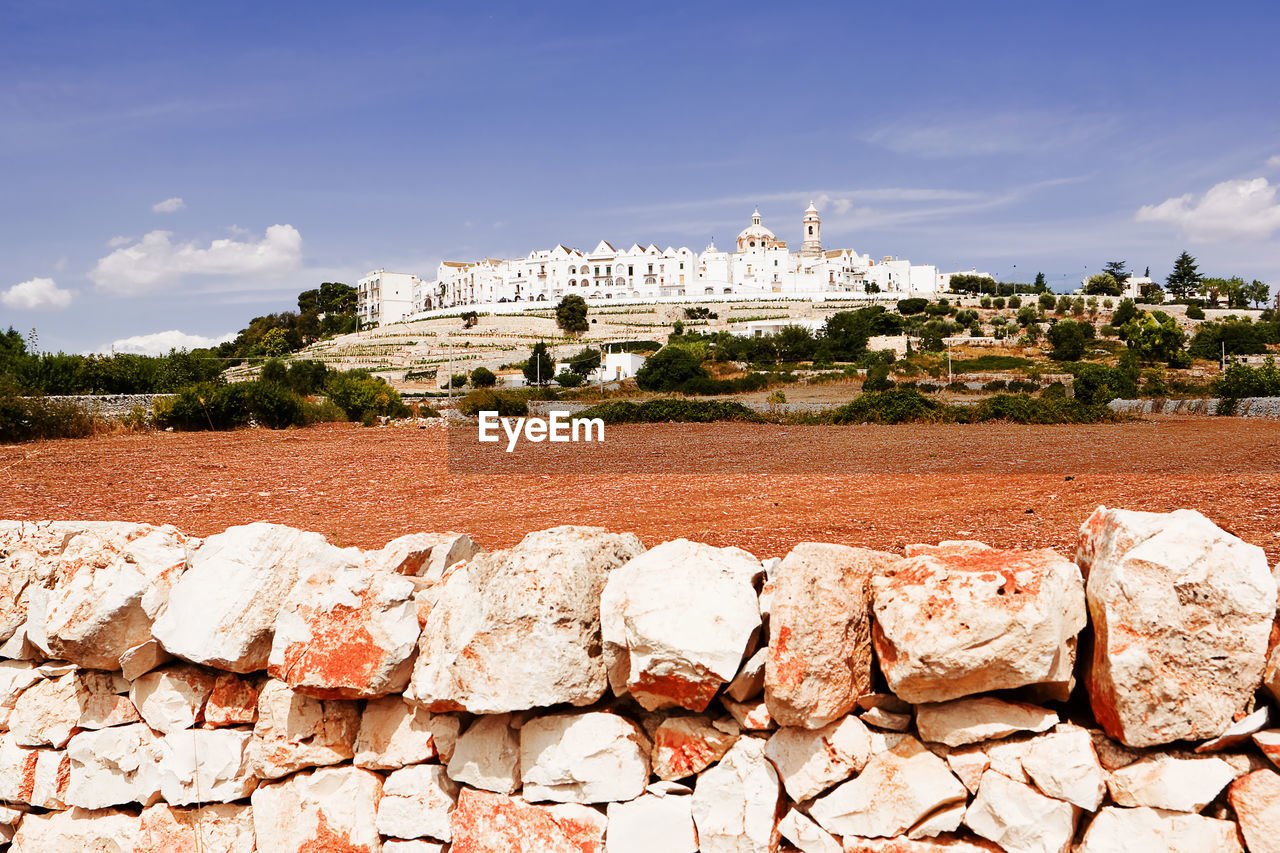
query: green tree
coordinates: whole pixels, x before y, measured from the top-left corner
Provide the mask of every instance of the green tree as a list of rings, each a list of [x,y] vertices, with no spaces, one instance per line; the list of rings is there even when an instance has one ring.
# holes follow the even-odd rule
[[[259,345],[262,353],[270,358],[276,358],[290,351],[291,347],[286,332],[280,328],[272,328],[264,334],[260,341]]]
[[[1048,311],[1053,309],[1055,304],[1055,297],[1050,293],[1046,292],[1039,295],[1038,300],[1038,305],[1042,311]]]
[[[1047,285],[1045,276],[1043,272],[1037,272],[1034,281],[1034,287],[1038,293],[1047,289]]]
[[[534,345],[530,356],[523,369],[523,374],[527,383],[533,385],[547,385],[553,380],[555,367],[554,361],[547,351],[547,345],[543,342],[539,342]]]
[[[1201,277],[1198,271],[1195,258],[1184,250],[1175,261],[1173,270],[1166,279],[1166,284],[1169,291],[1176,299],[1183,300],[1194,294],[1199,288],[1201,281]]]
[[[1085,330],[1085,324],[1070,320],[1061,320],[1049,328],[1047,335],[1048,341],[1052,348],[1049,354],[1053,360],[1062,361],[1077,361],[1083,356],[1087,340],[1091,337]]]
[[[1121,336],[1135,356],[1143,363],[1165,363],[1174,368],[1190,361],[1185,349],[1186,337],[1172,316],[1159,311],[1145,313],[1141,318],[1129,321],[1121,330]]]
[[[261,380],[266,383],[276,385],[283,385],[287,384],[288,369],[284,363],[278,358],[271,358],[264,363],[261,372]]]
[[[1110,324],[1118,328],[1137,317],[1138,313],[1134,300],[1126,298],[1121,301],[1114,313]]]
[[[813,336],[807,328],[797,325],[787,325],[780,329],[774,336],[774,342],[778,357],[781,361],[792,362],[804,361],[811,359],[815,350],[816,342]]]
[[[588,307],[585,301],[580,295],[570,294],[563,297],[561,301],[555,308],[556,325],[567,334],[576,335],[586,332],[589,327],[587,319]]]
[[[1140,290],[1140,296],[1145,303],[1152,304],[1162,304],[1164,300],[1165,292],[1156,282],[1151,282],[1141,285]]]
[[[1127,270],[1127,265],[1125,261],[1108,261],[1103,268],[1103,274],[1110,275],[1119,287],[1123,287],[1126,281],[1132,276]],[[1105,295],[1120,295],[1118,293]]]
[[[470,375],[471,384],[476,388],[488,388],[493,387],[496,383],[497,377],[492,371],[485,367],[481,366],[474,369]]]
[[[568,360],[569,369],[575,373],[585,377],[601,366],[601,353],[599,349],[585,347]]]
[[[1075,370],[1073,381],[1073,396],[1081,402],[1091,404],[1105,404],[1116,398],[1133,398],[1137,396],[1137,388],[1132,378],[1124,371],[1118,368],[1094,364],[1084,364]]]
[[[462,312],[460,319],[462,320],[464,329],[469,329],[478,324],[479,315],[475,310]]]
[[[1249,301],[1252,302],[1255,308],[1267,302],[1270,294],[1269,286],[1264,282],[1255,279],[1246,287],[1246,295]]]
[[[1089,295],[1120,296],[1122,292],[1121,282],[1108,272],[1103,272],[1089,278],[1084,287],[1084,293]]]
[[[675,390],[691,380],[707,378],[707,372],[702,366],[696,354],[686,347],[667,346],[647,358],[645,362],[637,372],[636,378],[637,384],[642,390],[653,391]]]

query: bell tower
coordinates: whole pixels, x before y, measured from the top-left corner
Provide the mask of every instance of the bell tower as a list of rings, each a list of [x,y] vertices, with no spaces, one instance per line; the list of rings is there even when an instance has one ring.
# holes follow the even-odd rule
[[[800,254],[804,256],[817,256],[822,254],[821,237],[820,233],[821,225],[819,214],[812,201],[804,214],[803,223],[803,241]]]

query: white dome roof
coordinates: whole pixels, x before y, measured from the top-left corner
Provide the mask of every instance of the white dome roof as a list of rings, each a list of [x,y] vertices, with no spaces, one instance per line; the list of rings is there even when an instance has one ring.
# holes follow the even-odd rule
[[[775,238],[773,232],[761,224],[761,217],[757,208],[753,213],[752,218],[752,224],[740,232],[738,236],[738,240],[749,239],[753,237],[760,239],[766,238],[771,239]]]

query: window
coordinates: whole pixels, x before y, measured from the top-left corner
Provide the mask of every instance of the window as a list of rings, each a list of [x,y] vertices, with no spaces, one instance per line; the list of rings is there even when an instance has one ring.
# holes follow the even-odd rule
[[[681,262],[679,265],[679,269],[683,270],[685,265],[684,266],[684,262]]]
[[[600,273],[600,268],[598,265],[594,267],[594,275],[599,277]]]
[[[629,265],[628,264],[627,270],[627,274],[628,276],[632,276],[634,275],[634,271],[633,266]]]
[[[808,232],[811,236],[814,232],[814,228],[811,224],[809,227],[808,225]]]
[[[612,276],[612,267],[613,266],[610,265],[606,266],[606,275]]]

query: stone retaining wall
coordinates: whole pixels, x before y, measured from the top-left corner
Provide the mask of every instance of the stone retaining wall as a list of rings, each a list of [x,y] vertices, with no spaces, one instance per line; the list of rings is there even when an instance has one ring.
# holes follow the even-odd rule
[[[177,396],[172,394],[137,394],[135,395],[85,395],[51,396],[45,399],[60,401],[69,401],[77,404],[90,413],[105,417],[122,417],[131,413],[135,406],[141,405],[149,413],[155,400],[159,398],[167,398]]]
[[[203,851],[207,853],[589,853],[801,853],[1275,851],[1280,832],[1280,730],[1268,728],[1280,690],[1276,581],[1263,553],[1192,511],[1154,514],[1099,508],[1083,525],[1071,560],[1051,550],[998,551],[973,540],[907,546],[901,554],[807,542],[776,558],[680,540],[645,547],[635,535],[577,526],[534,532],[512,549],[483,553],[465,534],[412,534],[373,552],[335,546],[319,535],[267,523],[235,527],[200,541],[168,526],[91,522],[0,522],[0,847],[15,853]]]
[[[1110,407],[1119,412],[1139,415],[1162,414],[1182,414],[1215,415],[1219,398],[1197,398],[1195,399],[1164,399],[1114,400],[1109,403]],[[1275,418],[1280,417],[1280,397],[1249,397],[1239,399],[1233,415],[1244,417],[1262,417]]]

